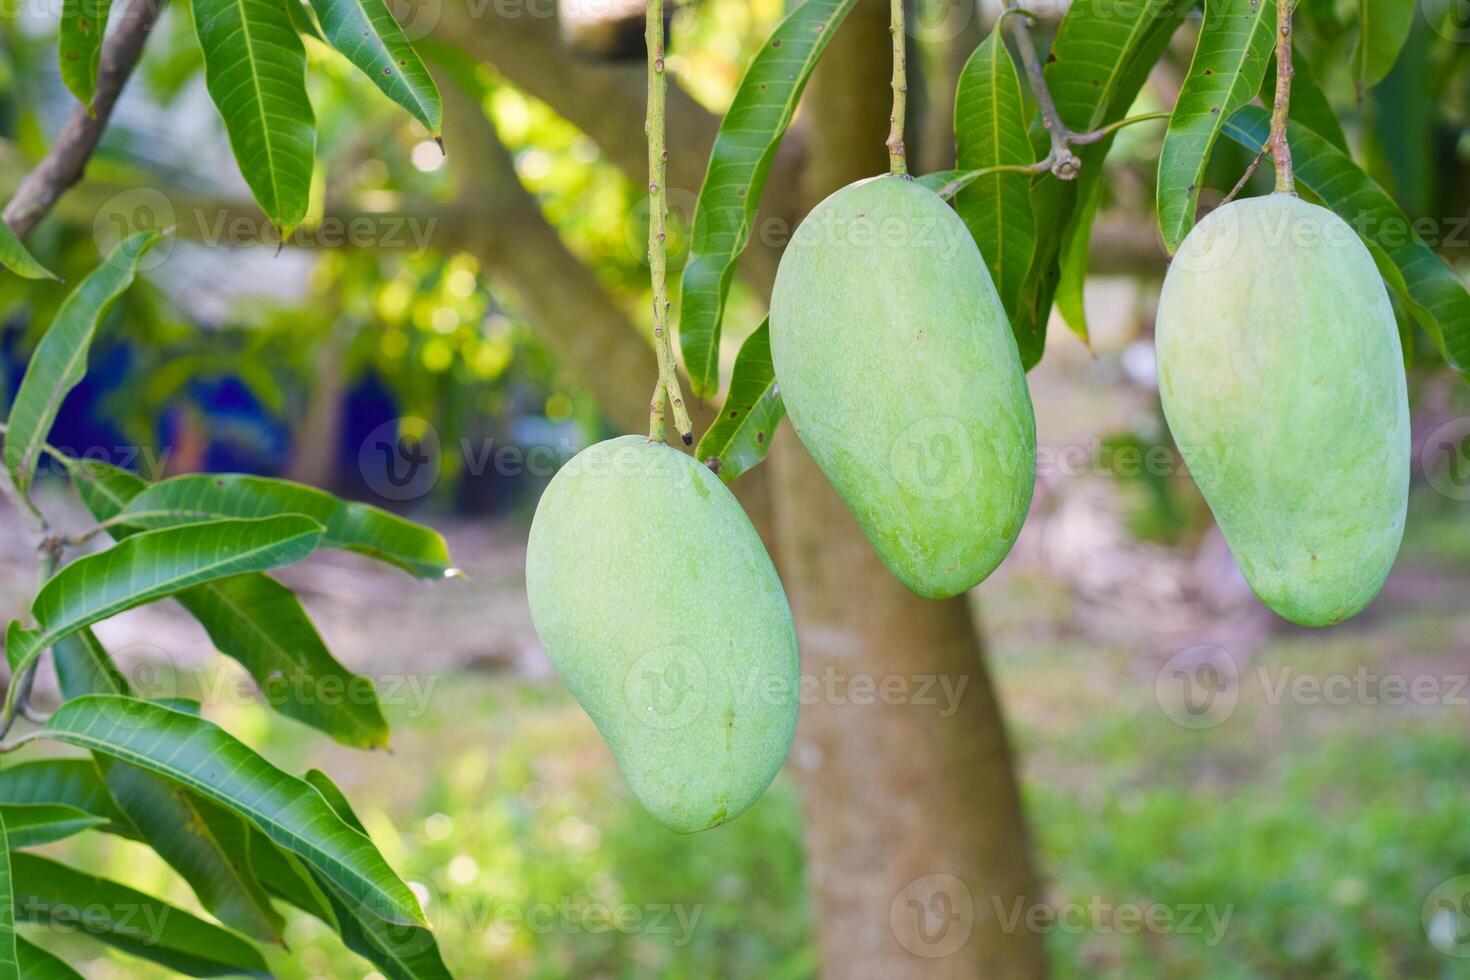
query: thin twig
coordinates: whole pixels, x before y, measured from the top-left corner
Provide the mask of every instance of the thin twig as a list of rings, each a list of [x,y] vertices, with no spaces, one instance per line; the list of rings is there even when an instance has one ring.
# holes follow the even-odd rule
[[[669,300],[667,286],[666,231],[666,174],[668,154],[665,139],[665,107],[666,93],[663,8],[664,0],[649,0],[647,7],[646,34],[648,70],[648,102],[646,128],[648,142],[650,206],[649,257],[654,309],[654,337],[660,383],[671,407],[675,427],[685,445],[693,445],[692,425],[684,402],[668,327]],[[651,406],[650,438],[662,442],[664,434],[662,400],[656,396]]]
[[[120,17],[116,29],[108,34],[101,51],[95,93],[90,112],[86,106],[77,107],[42,160],[26,177],[0,215],[18,237],[24,238],[51,209],[61,194],[80,180],[106,126],[119,95],[138,62],[144,43],[155,24],[164,0],[133,0]]]
[[[1230,203],[1245,187],[1258,168],[1268,148],[1263,145],[1251,162],[1238,182],[1222,200],[1220,206]]]
[[[1044,73],[1030,29],[1032,15],[1015,4],[1014,0],[1005,0],[1000,23],[1010,30],[1012,38],[1020,53],[1027,78],[1042,117],[1043,125],[1050,137],[1051,149],[1046,159],[1050,171],[1061,180],[1074,180],[1081,168],[1081,161],[1069,148],[1076,134],[1072,133],[1061,119],[1044,77]]]
[[[891,13],[890,32],[892,40],[892,109],[890,117],[890,129],[886,144],[888,151],[891,175],[908,176],[905,139],[906,103],[907,86],[906,75],[906,34],[904,28],[904,0],[891,0]]]
[[[1290,93],[1294,70],[1292,62],[1292,0],[1277,0],[1277,27],[1276,50],[1277,73],[1268,143],[1276,172],[1275,191],[1296,195],[1293,163],[1287,133],[1289,118]]]

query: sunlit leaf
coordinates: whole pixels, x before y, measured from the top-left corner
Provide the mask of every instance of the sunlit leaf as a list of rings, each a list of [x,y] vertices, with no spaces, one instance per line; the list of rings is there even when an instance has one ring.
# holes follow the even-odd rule
[[[267,976],[267,967],[259,952],[242,938],[174,906],[119,883],[96,877],[43,857],[25,852],[11,853],[17,919],[78,933],[191,977],[207,977],[241,975]]]
[[[1259,90],[1275,41],[1276,0],[1206,0],[1204,19],[1192,61],[1175,104],[1160,153],[1157,187],[1158,221],[1166,250],[1173,255],[1193,225],[1200,191],[1212,151],[1224,123],[1234,111],[1251,100]]]
[[[1389,195],[1343,153],[1318,134],[1293,121],[1288,131],[1297,182],[1354,227],[1376,257],[1390,284],[1398,290],[1415,318],[1439,346],[1447,362],[1463,375],[1470,371],[1470,292],[1448,265],[1414,232],[1412,222]],[[1226,133],[1253,152],[1259,150],[1269,133],[1269,113],[1257,106],[1245,106],[1227,122]]]
[[[315,121],[305,82],[306,57],[303,44],[281,0],[192,0],[195,27],[204,56],[206,86],[223,120],[240,170],[262,210],[275,223],[283,238],[300,223],[306,212],[314,161]]]
[[[808,77],[832,35],[854,5],[855,0],[807,0],[790,12],[754,56],[719,127],[693,221],[690,256],[683,274],[679,338],[692,389],[700,397],[713,397],[718,387],[720,333],[725,301],[737,261],[747,244],[770,165],[793,116]]]
[[[107,824],[105,818],[90,814],[78,808],[59,804],[0,804],[0,819],[4,824],[9,848],[24,848],[53,842]]]
[[[21,975],[27,980],[83,980],[82,976],[59,958],[28,941],[23,937],[17,936],[17,951]]]
[[[133,281],[139,260],[159,238],[152,232],[143,232],[121,240],[106,260],[77,285],[64,302],[31,357],[28,367],[10,410],[4,446],[5,461],[15,485],[23,495],[28,494],[38,458],[64,398],[84,378],[91,341],[104,314]]]
[[[405,925],[428,925],[412,893],[387,864],[369,838],[345,824],[309,784],[278,769],[210,721],[148,702],[115,695],[91,695],[64,702],[42,728],[21,737],[20,741],[53,740],[102,753],[166,777],[244,816],[276,843],[293,854],[377,917]]]
[[[11,229],[4,221],[0,221],[0,264],[24,278],[33,279],[50,279],[54,280],[58,278],[41,264],[25,247]]]
[[[0,769],[0,805],[56,805],[78,810],[102,821],[98,828],[126,837],[137,838],[137,831],[111,798],[100,772],[92,758],[54,758],[22,762]]]
[[[422,578],[441,578],[453,572],[446,543],[439,533],[367,504],[345,501],[316,488],[283,480],[232,474],[191,474],[160,481],[137,493],[122,510],[123,520],[134,526],[155,528],[202,520],[236,517],[254,518],[285,514],[302,514],[319,521],[325,529],[322,546],[350,550],[384,560]]]
[[[96,87],[102,42],[109,15],[111,0],[63,0],[58,35],[58,49],[60,72],[63,82],[82,104],[91,107]]]
[[[744,342],[735,361],[730,389],[719,417],[703,435],[696,450],[696,457],[707,464],[727,483],[764,460],[775,431],[785,414],[776,383],[769,339],[769,321],[765,320]]]
[[[1029,124],[1017,72],[997,26],[966,63],[958,84],[955,106],[955,133],[957,144],[957,166],[963,170],[1034,163],[1027,131]],[[975,179],[955,196],[954,206],[975,239],[1009,318],[1014,316],[1020,289],[1035,247],[1035,229],[1029,191],[1031,177],[1023,173],[995,172]]]
[[[311,0],[326,40],[364,73],[385,95],[414,115],[437,139],[442,125],[442,104],[436,84],[390,11],[385,0]]]
[[[1353,69],[1359,92],[1376,85],[1386,77],[1395,64],[1412,28],[1415,5],[1414,0],[1358,0],[1360,16],[1358,41],[1353,52]]]

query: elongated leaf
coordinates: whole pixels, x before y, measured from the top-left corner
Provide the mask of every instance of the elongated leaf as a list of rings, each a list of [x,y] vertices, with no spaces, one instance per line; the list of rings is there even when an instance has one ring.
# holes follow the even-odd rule
[[[139,492],[149,484],[132,472],[105,462],[90,460],[68,460],[65,465],[85,505],[99,522],[111,520]],[[113,538],[118,539],[126,535],[128,529],[121,527],[112,527],[108,529]]]
[[[17,950],[21,976],[28,980],[83,980],[82,976],[59,958],[28,941],[23,937],[17,936]]]
[[[123,951],[195,978],[236,975],[267,976],[267,967],[258,950],[234,934],[153,897],[116,882],[86,874],[52,860],[24,852],[11,854],[18,917],[23,921],[79,932]]]
[[[324,889],[308,868],[294,855],[283,850],[256,828],[251,828],[251,863],[256,875],[271,894],[307,912],[326,924],[335,932],[340,932],[340,922]]]
[[[57,841],[89,829],[99,828],[107,823],[105,818],[93,815],[74,807],[56,804],[2,804],[0,808],[0,819],[4,824],[9,848],[30,847]]]
[[[1033,160],[1031,144],[1027,134],[1029,122],[1023,102],[1018,74],[997,26],[966,63],[958,84],[955,107],[955,132],[957,144],[957,165],[961,170],[1031,164]],[[1021,287],[1035,249],[1035,228],[1029,191],[1031,178],[1027,174],[999,172],[977,178],[955,196],[954,206],[976,240],[1009,318],[1014,316]]]
[[[1326,95],[1317,80],[1315,69],[1303,53],[1293,46],[1293,76],[1289,109],[1290,119],[1301,123],[1321,136],[1346,155],[1351,155],[1348,143],[1341,124]],[[1263,78],[1260,95],[1264,105],[1271,106],[1275,87],[1275,67],[1273,58]]]
[[[805,0],[780,23],[748,66],[716,137],[693,221],[690,256],[683,274],[679,338],[692,388],[699,397],[712,397],[718,388],[719,342],[725,300],[737,261],[747,244],[770,165],[793,116],[808,77],[833,34],[854,5],[855,0]]]
[[[306,52],[281,0],[192,0],[195,26],[204,57],[206,86],[225,124],[237,163],[257,202],[285,238],[305,216],[314,161],[315,123],[305,84]]]
[[[442,121],[442,108],[440,95],[433,79],[383,0],[311,0],[327,41],[372,80],[383,93],[408,111],[425,126],[433,137],[439,138]]]
[[[35,630],[22,630],[13,622],[7,635],[7,657],[15,673],[19,673],[43,650],[70,634],[123,611],[215,579],[295,562],[310,553],[321,538],[321,525],[307,517],[289,515],[255,520],[225,520],[181,526],[132,535],[108,550],[89,555],[63,568],[41,588],[30,608],[40,626]]]
[[[155,772],[241,814],[284,849],[292,853],[381,919],[407,925],[428,925],[412,893],[386,863],[369,838],[346,825],[310,785],[280,770],[209,721],[136,699],[112,695],[91,695],[63,702],[44,727],[23,736],[21,740],[50,739],[89,749]]]
[[[22,980],[18,957],[15,927],[16,917],[10,854],[9,828],[5,820],[9,815],[4,809],[0,809],[0,980]]]
[[[255,518],[285,514],[304,514],[323,524],[322,546],[351,550],[384,560],[422,578],[441,578],[454,573],[443,537],[435,531],[364,503],[343,501],[323,491],[289,481],[241,475],[193,474],[166,479],[137,493],[122,510],[122,518],[134,526],[157,528],[196,521],[224,518]]]
[[[1415,6],[1414,0],[1359,0],[1360,22],[1359,38],[1353,54],[1354,71],[1359,93],[1378,84],[1388,75],[1408,38],[1412,25]]]
[[[94,761],[89,757],[27,761],[0,769],[0,805],[54,805],[77,810],[102,821],[98,828],[126,837],[137,838],[139,834],[113,800]]]
[[[381,969],[389,980],[450,980],[451,975],[443,962],[432,932],[422,927],[388,924],[355,905],[339,890],[324,882],[330,890],[336,915],[340,923],[340,934],[348,947]],[[362,832],[366,831],[344,795],[326,774],[318,770],[309,770],[304,777],[322,796],[344,822]]]
[[[1327,206],[1355,228],[1417,320],[1437,342],[1447,362],[1464,376],[1470,369],[1470,291],[1441,258],[1413,232],[1411,221],[1386,192],[1325,138],[1294,121],[1287,127],[1297,183],[1317,196]],[[1257,106],[1245,106],[1228,121],[1225,132],[1252,152],[1259,150],[1269,133],[1269,115]]]
[[[1070,330],[1090,347],[1090,337],[1085,308],[1085,284],[1087,276],[1091,229],[1101,202],[1103,183],[1100,179],[1088,178],[1080,181],[1073,219],[1064,227],[1059,252],[1059,274],[1054,297],[1055,306]]]
[[[24,278],[33,279],[50,279],[54,280],[58,278],[35,259],[5,222],[0,221],[0,264]]]
[[[91,341],[104,314],[133,281],[138,262],[159,237],[154,233],[144,232],[126,238],[117,245],[105,262],[83,279],[66,299],[32,355],[28,368],[10,410],[4,448],[7,468],[16,487],[23,495],[28,494],[38,457],[65,396],[84,378]]]
[[[1158,220],[1166,250],[1173,255],[1194,223],[1199,194],[1210,155],[1224,123],[1237,109],[1251,100],[1260,87],[1275,41],[1276,0],[1206,0],[1204,20],[1191,65],[1174,107],[1160,153],[1157,192]]]
[[[772,438],[785,413],[776,383],[769,339],[769,322],[767,318],[744,342],[735,362],[730,390],[719,418],[705,432],[696,450],[696,456],[728,483],[763,460],[768,452]]]
[[[204,626],[216,648],[240,662],[255,679],[268,703],[281,713],[315,727],[346,745],[364,748],[386,747],[389,733],[371,679],[348,670],[331,655],[294,592],[264,574],[237,576],[200,586],[178,595],[178,600]]]
[[[63,82],[82,104],[91,107],[96,87],[102,41],[109,15],[111,0],[63,0],[58,37],[60,72]]]

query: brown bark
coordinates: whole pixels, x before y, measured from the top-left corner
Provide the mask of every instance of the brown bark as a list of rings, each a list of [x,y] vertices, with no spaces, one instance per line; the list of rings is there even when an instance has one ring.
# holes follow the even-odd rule
[[[1001,923],[1039,898],[1010,750],[998,702],[987,675],[975,623],[964,598],[935,602],[915,597],[886,572],[851,515],[787,427],[772,448],[778,563],[796,615],[808,695],[802,709],[793,764],[803,788],[809,882],[816,913],[823,975],[835,978],[1035,978],[1046,974],[1041,937],[1019,925],[1009,930]],[[848,182],[883,171],[887,107],[887,11],[883,0],[862,0],[834,41],[811,84],[806,107],[811,124],[807,192],[812,202]],[[907,693],[896,697],[865,696],[868,686]]]

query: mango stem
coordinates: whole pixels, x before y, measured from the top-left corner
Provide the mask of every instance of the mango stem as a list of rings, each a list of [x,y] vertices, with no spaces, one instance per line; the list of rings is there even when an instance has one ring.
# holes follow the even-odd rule
[[[891,175],[908,176],[905,139],[906,99],[907,92],[906,69],[906,38],[904,22],[904,0],[891,0],[892,80],[893,103],[890,118],[890,129],[886,144],[889,156]]]
[[[693,445],[692,426],[682,395],[668,325],[669,302],[667,284],[666,225],[666,174],[668,153],[665,140],[665,110],[666,92],[663,0],[648,0],[646,22],[648,89],[646,132],[648,145],[650,222],[648,247],[654,314],[654,343],[658,365],[659,388],[651,404],[650,439],[664,441],[663,395],[667,396],[676,429],[685,445]]]
[[[1277,34],[1275,52],[1277,64],[1276,84],[1271,116],[1270,133],[1266,146],[1269,147],[1276,173],[1275,191],[1296,195],[1293,163],[1287,135],[1289,117],[1290,93],[1294,70],[1292,62],[1292,24],[1293,0],[1277,0]]]

